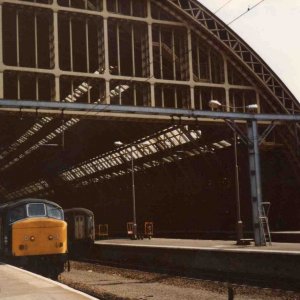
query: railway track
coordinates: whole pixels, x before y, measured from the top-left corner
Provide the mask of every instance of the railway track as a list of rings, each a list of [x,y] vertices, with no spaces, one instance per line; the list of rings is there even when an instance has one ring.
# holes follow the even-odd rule
[[[67,284],[76,285],[82,288],[86,292],[91,294],[97,297],[97,292],[94,287],[98,284],[101,287],[106,286],[105,282],[109,282],[109,285],[123,285],[126,290],[135,288],[134,284],[139,284],[141,292],[140,299],[144,299],[143,288],[144,285],[157,284],[163,290],[172,287],[186,293],[186,297],[192,297],[184,299],[194,299],[190,294],[192,290],[199,294],[197,299],[205,299],[200,297],[202,292],[215,294],[215,299],[234,299],[236,295],[240,299],[300,299],[300,293],[298,292],[258,285],[237,284],[233,282],[190,277],[170,274],[166,273],[132,269],[132,267],[116,264],[108,266],[108,264],[103,265],[104,262],[100,262],[96,260],[86,258],[81,260],[71,261],[71,270],[70,274],[62,273],[62,282]],[[127,296],[123,298],[118,293],[114,295],[110,295],[106,298],[98,295],[100,299],[136,299]],[[158,295],[153,292],[152,299],[160,299]],[[170,299],[177,299],[176,296],[170,295]],[[101,273],[101,278],[97,280],[98,273]],[[114,284],[112,276],[116,276]],[[108,293],[105,289],[101,292]],[[114,296],[117,298],[110,298]]]
[[[168,274],[168,275],[186,280],[198,281],[200,282],[204,281],[208,282],[215,283],[226,286],[227,288],[234,287],[239,287],[243,288],[250,287],[259,288],[282,291],[289,291],[297,293],[300,292],[300,286],[298,282],[278,282],[277,278],[273,279],[273,280],[261,278],[258,279],[246,273],[243,277],[239,274],[231,274],[219,272],[220,273],[204,272],[193,272],[189,273],[188,271],[184,270],[165,268],[158,266],[149,267],[147,266],[136,264],[124,263],[100,260],[92,258],[80,258],[73,261],[80,263],[85,263],[95,265],[106,266],[118,269],[119,270],[129,270],[163,274]]]
[[[124,289],[129,290],[134,289],[133,285],[138,283],[142,292],[143,290],[143,285],[148,286],[152,284],[157,284],[163,290],[168,287],[168,293],[172,293],[172,288],[188,295],[192,290],[201,295],[201,293],[214,293],[217,300],[218,299],[255,299],[300,299],[300,291],[296,289],[280,289],[275,286],[270,286],[268,282],[257,281],[245,282],[232,278],[228,281],[228,276],[222,280],[219,276],[212,278],[210,274],[204,274],[200,277],[186,276],[176,272],[165,269],[159,269],[155,268],[149,269],[139,265],[117,263],[105,261],[101,261],[91,258],[80,258],[82,259],[71,260],[71,272],[64,272],[60,277],[59,281],[93,296],[100,299],[110,300],[137,299],[147,300],[148,299],[141,291],[141,297],[124,297],[117,290],[116,295],[114,290],[106,290],[106,285],[114,286],[115,285],[124,285]],[[154,293],[152,299],[160,299],[160,296]],[[177,295],[170,294],[170,299],[176,300]],[[207,299],[199,296],[197,299]],[[191,298],[184,299],[194,299],[191,295]],[[101,276],[99,280],[99,273]]]

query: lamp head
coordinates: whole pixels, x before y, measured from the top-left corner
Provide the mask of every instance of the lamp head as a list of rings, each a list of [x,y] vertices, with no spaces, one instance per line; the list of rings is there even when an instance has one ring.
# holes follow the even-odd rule
[[[256,104],[251,104],[247,106],[246,107],[247,111],[250,112],[254,113],[258,111],[258,105]]]
[[[115,146],[119,147],[124,145],[124,143],[120,141],[115,141],[114,143],[114,147]]]
[[[217,100],[210,100],[209,103],[209,107],[212,109],[217,109],[221,107],[223,105]]]

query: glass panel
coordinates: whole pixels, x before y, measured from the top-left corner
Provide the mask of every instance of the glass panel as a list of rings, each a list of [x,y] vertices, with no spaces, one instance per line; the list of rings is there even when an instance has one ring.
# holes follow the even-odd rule
[[[57,219],[62,220],[64,219],[63,214],[63,213],[62,209],[56,207],[52,205],[47,205],[47,213],[48,217]]]
[[[93,216],[88,216],[88,227],[90,238],[94,239],[93,238],[94,228],[94,221]]]
[[[110,0],[108,1],[107,2],[107,7],[108,11],[115,13],[139,17],[146,17],[147,15],[147,4],[146,0],[126,0],[128,1],[122,0]]]
[[[13,209],[9,212],[9,223],[12,223],[19,220],[26,218],[26,213],[25,206],[21,206],[17,207]]]
[[[32,203],[27,205],[27,212],[29,217],[46,216],[46,214],[45,205],[42,203]]]
[[[102,0],[83,0],[85,1],[79,0],[58,0],[58,5],[66,7],[70,7],[74,8],[81,9],[96,11],[102,11],[103,5]],[[40,1],[42,0],[38,0]]]

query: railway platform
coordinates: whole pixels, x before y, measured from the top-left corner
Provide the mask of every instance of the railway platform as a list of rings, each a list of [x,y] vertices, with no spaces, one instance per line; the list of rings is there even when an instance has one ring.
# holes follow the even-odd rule
[[[92,252],[93,258],[103,261],[131,266],[140,266],[150,269],[172,272],[186,276],[201,277],[206,276],[218,279],[228,278],[255,282],[263,281],[271,283],[276,286],[284,288],[288,287],[297,288],[300,278],[300,244],[296,243],[274,243],[270,246],[256,247],[252,244],[248,246],[236,245],[236,241],[168,239],[154,238],[141,240],[117,239],[96,241]]]
[[[283,243],[273,242],[271,246],[269,245],[260,247],[256,247],[252,244],[244,246],[242,245],[236,245],[236,241],[220,240],[205,240],[183,239],[172,239],[158,238],[138,240],[125,239],[111,239],[94,241],[96,245],[111,245],[140,247],[155,248],[176,248],[184,250],[185,249],[212,250],[220,250],[238,252],[254,252],[258,253],[262,252],[271,253],[291,253],[300,254],[300,243]]]
[[[71,288],[65,285],[41,276],[16,267],[0,262],[0,300],[12,300],[16,299],[29,300],[39,299],[48,300],[62,300],[60,299],[69,300],[80,300],[97,299],[88,295]]]

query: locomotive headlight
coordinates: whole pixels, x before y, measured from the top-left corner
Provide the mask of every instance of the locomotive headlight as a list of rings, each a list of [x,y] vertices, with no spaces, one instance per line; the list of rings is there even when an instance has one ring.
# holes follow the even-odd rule
[[[63,246],[63,242],[56,242],[55,246],[58,248],[62,248]]]
[[[53,240],[53,236],[51,235],[49,235],[48,238],[49,240]]]
[[[31,242],[35,241],[35,237],[34,236],[30,236],[30,241],[33,241]]]

